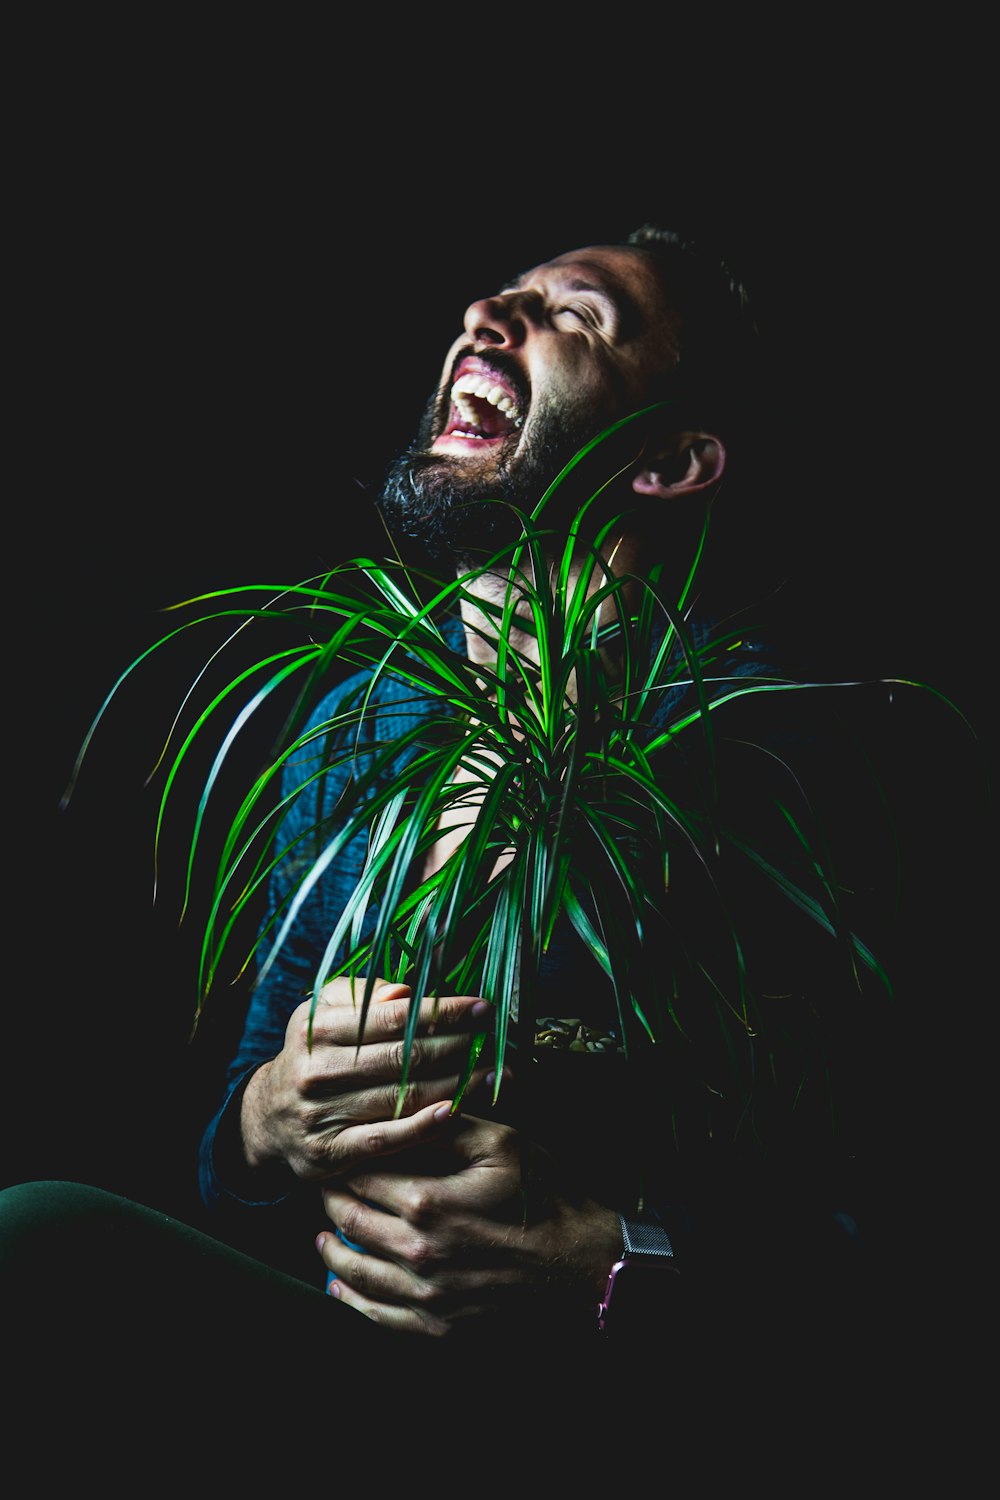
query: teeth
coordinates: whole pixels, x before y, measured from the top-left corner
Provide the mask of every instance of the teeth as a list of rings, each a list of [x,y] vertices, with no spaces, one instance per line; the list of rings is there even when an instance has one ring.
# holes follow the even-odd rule
[[[515,401],[499,386],[492,383],[489,378],[466,372],[454,383],[451,393],[451,399],[463,420],[475,426],[475,409],[466,397],[471,396],[485,400],[508,416],[516,427],[520,427],[523,421]]]
[[[452,400],[463,421],[472,426],[476,426],[474,407],[455,387],[452,392]]]

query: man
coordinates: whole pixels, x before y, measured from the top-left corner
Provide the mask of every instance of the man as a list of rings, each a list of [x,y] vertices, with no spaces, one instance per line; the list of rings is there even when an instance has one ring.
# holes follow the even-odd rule
[[[735,1257],[758,1281],[781,1265],[787,1293],[804,1275],[825,1277],[830,1308],[855,1285],[858,1233],[849,1191],[831,1177],[789,1197],[750,1161],[738,1181],[705,1143],[735,1124],[709,1112],[689,1160],[675,1161],[671,1132],[690,1130],[680,1098],[710,1084],[639,1061],[628,1075],[592,1066],[541,1090],[549,1114],[531,1140],[488,1100],[489,1066],[478,1067],[460,1119],[449,1116],[473,1032],[489,1026],[490,1007],[473,994],[423,1000],[412,1079],[401,1118],[390,1118],[411,996],[406,985],[380,984],[359,1046],[357,1008],[347,979],[332,980],[314,1005],[306,996],[320,953],[362,871],[363,839],[339,856],[255,990],[225,1102],[203,1141],[202,1189],[218,1231],[307,1280],[314,1239],[333,1298],[386,1328],[437,1337],[524,1338],[526,1328],[589,1337],[625,1235],[648,1246],[644,1298],[628,1319],[620,1285],[607,1339],[648,1338],[651,1318],[665,1316],[675,1336],[698,1302],[718,1307]],[[462,606],[465,649],[477,666],[493,667],[508,571],[480,564],[518,538],[526,515],[559,472],[598,434],[648,408],[646,419],[623,427],[612,458],[599,451],[607,484],[591,528],[620,515],[602,542],[605,564],[617,576],[643,578],[665,560],[670,576],[688,569],[692,518],[700,523],[727,469],[730,428],[742,437],[747,421],[753,332],[742,294],[719,266],[702,260],[676,237],[646,228],[624,245],[593,245],[555,257],[468,308],[413,449],[393,466],[380,505],[390,536],[476,577]],[[567,962],[548,978],[553,999],[596,1030],[616,1031],[612,1005],[591,970]],[[554,565],[592,471],[585,466],[542,513]],[[431,847],[423,873],[431,875],[468,831],[468,812]],[[744,642],[726,667],[731,676],[763,669]],[[279,869],[267,925],[272,935],[290,887]],[[278,844],[293,849],[305,835],[306,821],[292,811]],[[529,660],[538,646],[515,618],[509,641]],[[345,783],[341,776],[322,791],[332,826]],[[525,1218],[522,1198],[526,1152],[537,1192]],[[286,775],[285,798],[312,772],[313,759]],[[501,1106],[528,1064],[514,1057]],[[383,690],[374,715],[402,711]],[[593,1128],[597,1101],[619,1115]],[[316,710],[318,724],[332,717],[339,693]]]
[[[484,1371],[495,1351],[559,1350],[587,1361],[671,1346],[681,1363],[772,1340],[772,1354],[832,1358],[859,1287],[859,1194],[842,1157],[854,1151],[810,1134],[822,1109],[806,1088],[800,1123],[790,1109],[762,1166],[738,1133],[742,1107],[715,1101],[712,1074],[675,1057],[697,1034],[619,1069],[617,1056],[603,1074],[557,1068],[531,1132],[489,1103],[493,1066],[483,1060],[454,1113],[469,1046],[491,1009],[475,993],[423,999],[403,1112],[394,1113],[410,997],[406,985],[379,984],[362,1039],[347,979],[332,980],[314,1006],[306,996],[321,944],[357,877],[357,854],[344,854],[252,997],[244,1035],[202,1146],[201,1181],[211,1239],[111,1207],[120,1245],[134,1245],[129,1280],[105,1243],[85,1261],[104,1310],[126,1287],[138,1300],[153,1278],[165,1326],[215,1328],[235,1359],[269,1335],[320,1351],[333,1339],[355,1370],[400,1358],[399,1350],[470,1349]],[[591,439],[638,413],[600,453],[603,490],[594,523],[620,517],[602,541],[604,563],[615,575],[641,579],[661,561],[669,584],[690,565],[689,545],[730,470],[748,451],[754,434],[753,331],[743,295],[727,273],[669,234],[644,228],[623,244],[587,246],[542,263],[467,310],[413,449],[393,466],[379,505],[390,535],[461,572],[510,543],[546,486]],[[92,1227],[98,1210],[93,1201],[41,1192],[7,1203],[29,1226],[11,1263],[26,1277],[24,1243],[37,1252],[55,1215]],[[460,623],[471,661],[486,668],[496,659],[495,612],[506,586],[503,570],[483,572]],[[607,995],[571,956],[548,977],[563,1004],[552,1013],[614,1031]],[[595,469],[584,463],[544,515],[556,550]],[[844,1039],[835,1025],[814,1073],[839,1072]],[[424,873],[444,859],[464,830],[444,827]],[[761,671],[754,642],[741,643],[732,673]],[[513,1056],[500,1098],[514,1098],[525,1059]],[[782,940],[763,929],[754,939],[765,952]],[[534,644],[527,628],[512,643],[529,656]],[[164,1250],[172,1233],[185,1243],[183,1254]],[[278,866],[274,902],[289,876]],[[76,1264],[88,1253],[81,1229]]]

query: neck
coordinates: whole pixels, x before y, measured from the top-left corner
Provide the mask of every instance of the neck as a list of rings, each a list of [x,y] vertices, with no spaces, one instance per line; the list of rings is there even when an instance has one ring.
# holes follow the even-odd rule
[[[529,592],[537,593],[540,587],[552,588],[561,560],[549,557],[547,561],[548,578],[540,579],[526,575],[523,587],[512,586],[510,573],[487,573],[476,576],[460,606],[469,660],[477,666],[495,667],[501,615],[508,610],[512,623],[506,635],[508,645],[525,660],[537,666],[539,662],[538,642],[531,626]],[[587,578],[586,591],[588,597],[604,587],[610,574],[623,578],[622,603],[629,610],[639,587],[630,578],[641,575],[640,549],[633,535],[626,534],[610,540],[602,552],[604,567],[594,564],[590,557],[573,560],[569,569],[567,597],[572,598],[582,576]],[[609,647],[602,649],[606,666],[614,672],[616,653]],[[610,612],[614,606],[609,603],[604,607]]]

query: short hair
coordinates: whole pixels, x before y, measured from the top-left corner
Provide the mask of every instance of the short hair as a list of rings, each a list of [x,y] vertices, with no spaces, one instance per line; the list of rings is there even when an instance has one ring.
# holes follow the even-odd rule
[[[796,496],[787,486],[787,477],[769,461],[776,410],[783,404],[780,389],[783,380],[769,330],[761,328],[747,285],[713,243],[696,235],[645,222],[619,242],[652,256],[679,322],[677,363],[652,394],[669,398],[668,416],[671,424],[713,433],[725,443],[727,458],[721,509],[716,507],[712,525],[711,562],[701,578],[703,601],[732,599],[751,589],[759,599],[784,587],[791,558],[792,531],[788,516],[797,514]],[[667,524],[665,513],[654,507],[647,518],[654,545],[659,541],[658,527]],[[679,517],[673,510],[669,526],[676,527]]]
[[[742,450],[756,431],[763,375],[760,333],[746,285],[717,252],[694,237],[647,222],[626,235],[623,245],[642,250],[654,259],[679,322],[679,358],[676,367],[664,377],[664,391],[678,397],[686,419],[710,429],[722,428],[719,435]]]

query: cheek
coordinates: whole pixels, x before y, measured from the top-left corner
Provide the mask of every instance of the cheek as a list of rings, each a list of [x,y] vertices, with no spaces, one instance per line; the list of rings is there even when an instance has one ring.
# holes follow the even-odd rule
[[[432,393],[427,401],[418,428],[416,444],[419,449],[426,449],[430,447],[436,429],[447,416],[448,405],[440,391]]]
[[[613,417],[642,404],[642,398],[653,376],[650,361],[627,357],[623,351],[612,351],[602,346],[587,345],[566,367],[567,399]]]
[[[595,363],[592,355],[567,361],[554,374],[546,389],[546,404],[558,410],[581,411],[598,411],[607,408],[614,398],[614,386],[607,371]]]

